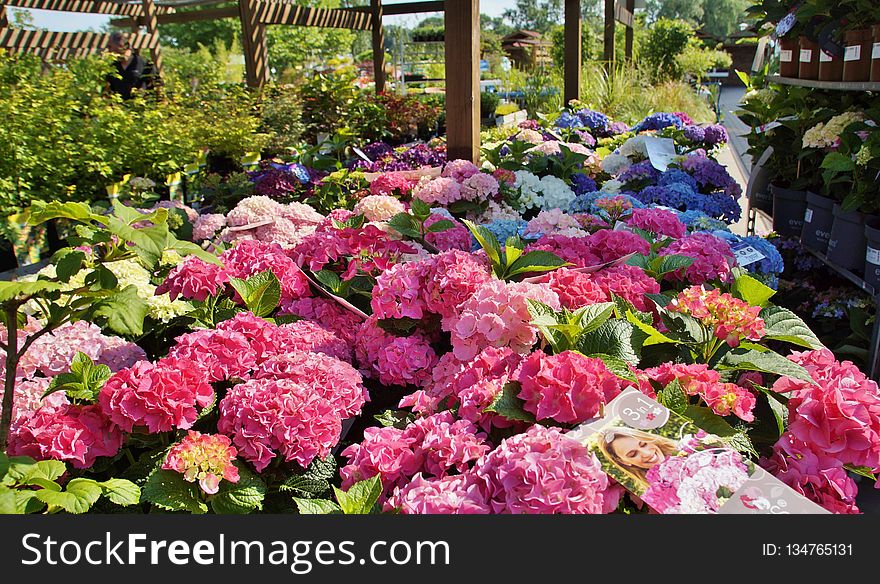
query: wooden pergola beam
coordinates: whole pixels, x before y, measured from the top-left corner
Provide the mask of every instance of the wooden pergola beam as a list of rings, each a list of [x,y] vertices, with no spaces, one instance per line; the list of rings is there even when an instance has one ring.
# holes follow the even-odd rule
[[[0,48],[21,52],[27,52],[33,49],[92,49],[96,51],[106,48],[110,39],[110,33],[80,32],[63,32],[9,28],[1,28],[0,33]],[[133,49],[152,49],[158,46],[159,40],[158,34],[133,34],[128,38]]]
[[[630,23],[627,27],[625,33],[625,56],[627,60],[632,60],[633,56],[634,36],[634,31],[632,18],[635,7],[635,0],[626,0],[626,9],[629,13],[630,17]]]
[[[255,12],[260,22],[269,25],[281,25],[312,26],[324,28],[343,28],[355,30],[371,30],[372,26],[371,22],[372,18],[371,12],[352,12],[335,9],[323,9],[303,6],[282,2],[263,0],[255,3]]]
[[[264,86],[267,82],[269,77],[267,48],[265,26],[261,20],[259,12],[261,4],[259,0],[239,0],[240,16],[242,28],[242,43],[245,56],[246,74],[246,82],[249,87],[259,88]]]
[[[392,4],[388,4],[383,7],[383,12],[384,16],[413,14],[431,12],[445,12],[446,2],[443,0],[427,0],[422,1]],[[370,7],[362,6],[337,9],[348,12],[366,12],[370,11]]]
[[[125,3],[106,0],[2,0],[2,4],[13,7],[45,10],[100,14],[109,14],[125,16],[140,16],[144,14],[142,3]],[[157,6],[158,13],[165,14],[173,13],[175,8],[167,6]]]
[[[383,6],[381,0],[371,0],[371,17],[372,39],[373,66],[374,72],[375,91],[377,94],[382,93],[385,89],[385,56],[383,20]]]
[[[633,22],[634,16],[632,10],[628,7],[624,7],[620,2],[616,2],[614,10],[614,17],[616,21],[630,28],[633,26]],[[627,0],[629,6],[630,0]]]
[[[615,22],[615,0],[605,0],[604,21],[604,45],[603,58],[606,63],[611,63],[614,59]]]
[[[155,36],[158,40],[158,20],[157,7],[154,0],[142,0],[144,12],[145,26],[148,34]],[[154,68],[157,75],[161,76],[163,72],[162,56],[160,47],[157,42],[155,47],[151,48],[151,56]]]
[[[236,5],[230,7],[214,8],[195,11],[179,12],[158,15],[158,25],[192,22],[206,20],[213,20],[225,18],[237,18],[239,15],[239,9]],[[127,28],[133,26],[141,26],[145,24],[145,18],[142,16],[129,18],[111,19],[110,25],[123,28]]]
[[[480,155],[480,73],[479,69],[480,49],[480,27],[479,0],[448,0],[445,18],[445,54],[447,133],[447,155],[449,160],[462,159],[478,162]]]
[[[564,32],[564,101],[567,105],[571,100],[580,99],[582,43],[581,14],[580,0],[565,0]]]

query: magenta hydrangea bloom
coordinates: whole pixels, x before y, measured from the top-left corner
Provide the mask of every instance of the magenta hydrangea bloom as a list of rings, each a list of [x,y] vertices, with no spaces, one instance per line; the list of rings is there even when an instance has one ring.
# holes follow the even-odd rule
[[[479,487],[470,474],[450,476],[439,479],[427,479],[419,472],[404,487],[396,489],[392,496],[383,506],[386,511],[397,509],[403,514],[490,514],[491,510],[484,499]]]
[[[373,313],[378,319],[391,319],[410,318],[418,320],[423,318],[426,308],[421,291],[424,285],[424,280],[426,273],[430,266],[427,261],[400,263],[383,272],[377,279],[372,292],[371,305]]]
[[[240,479],[238,469],[233,463],[238,453],[227,436],[206,434],[191,430],[182,440],[171,447],[162,465],[163,469],[176,471],[184,475],[184,479],[189,482],[198,482],[201,489],[207,494],[216,494],[219,490],[219,484],[222,479],[236,484]]]
[[[251,354],[251,358],[242,357],[254,363],[250,368],[263,362],[270,357],[285,349],[278,344],[278,326],[254,315],[251,311],[245,311],[236,314],[233,318],[218,323],[216,327],[216,334],[223,335],[229,338],[244,338],[249,345],[245,351]]]
[[[353,349],[357,332],[363,321],[360,316],[342,306],[334,300],[318,297],[309,297],[285,302],[279,306],[279,314],[291,314],[316,323],[331,331]]]
[[[428,232],[425,237],[426,242],[432,245],[442,252],[452,250],[470,251],[471,247],[471,235],[468,229],[462,224],[457,221],[453,220],[454,227],[438,232]],[[447,218],[438,214],[432,214],[425,222],[426,228],[441,220],[447,220]]]
[[[490,449],[486,442],[487,435],[478,430],[474,424],[466,420],[455,420],[451,412],[447,411],[417,420],[414,425],[419,426],[424,435],[419,447],[425,452],[424,463],[424,471],[436,477],[443,477],[453,470],[459,473],[467,472],[471,463],[487,453]]]
[[[374,195],[385,195],[400,198],[408,196],[411,192],[416,182],[407,178],[402,173],[396,172],[389,172],[378,175],[370,184],[370,192]]]
[[[247,337],[243,334],[233,331],[202,329],[176,337],[176,344],[169,352],[170,357],[187,359],[197,364],[208,382],[224,381],[236,378],[245,379],[256,364],[256,356]]]
[[[518,514],[598,514],[606,511],[605,499],[609,486],[609,480],[596,457],[582,444],[566,437],[557,429],[534,425],[525,432],[506,439],[494,450],[479,460],[473,473],[493,513]]]
[[[257,471],[261,471],[279,454],[285,461],[295,461],[305,468],[317,457],[325,458],[341,436],[341,418],[332,403],[308,387],[286,379],[256,379],[234,386],[219,404],[220,415],[217,425],[218,431],[231,437],[241,457],[252,463]]]
[[[687,226],[679,220],[678,215],[674,212],[663,209],[653,208],[645,208],[643,209],[633,209],[627,223],[631,226],[663,236],[675,238],[680,238],[685,236],[687,231]]]
[[[666,276],[670,279],[682,280],[697,285],[714,280],[729,282],[732,277],[731,268],[734,264],[735,257],[727,242],[711,234],[698,232],[684,237],[672,243],[661,250],[659,255],[683,255],[691,258],[695,261],[688,267],[680,269]]]
[[[586,237],[593,254],[599,258],[599,263],[613,261],[631,253],[646,254],[650,253],[650,244],[643,238],[637,234],[626,231],[617,231],[604,229]]]
[[[650,299],[646,298],[646,294],[656,294],[660,292],[660,284],[648,275],[638,266],[620,265],[596,272],[590,274],[592,281],[607,294],[607,299],[611,299],[611,294],[621,297],[631,304],[638,310],[645,312],[653,311],[655,304]]]
[[[285,254],[284,250],[279,244],[245,240],[239,242],[233,247],[223,252],[220,257],[226,267],[226,271],[230,277],[245,279],[260,272],[271,270],[280,282],[282,300],[296,299],[312,295],[308,280],[293,260]]]
[[[551,272],[548,283],[549,287],[559,296],[561,306],[570,310],[574,310],[585,306],[608,301],[610,297],[605,290],[593,281],[591,275],[564,267]]]
[[[70,463],[74,468],[83,469],[91,468],[99,456],[115,456],[122,447],[123,437],[119,428],[113,424],[97,405],[78,405],[65,404],[55,407],[42,407],[23,423],[15,425],[9,435],[8,451],[10,455],[29,456],[38,460],[54,459]]]
[[[585,267],[597,265],[602,262],[588,237],[576,237],[560,235],[545,235],[532,244],[526,247],[525,252],[540,250],[551,252],[576,267]]]
[[[127,432],[131,432],[135,426],[147,428],[151,433],[190,428],[197,418],[198,412],[197,407],[205,408],[214,400],[214,391],[208,383],[200,366],[189,359],[168,357],[153,364],[144,360],[116,373],[106,382],[99,395],[100,408],[114,423]]]
[[[562,423],[579,423],[595,417],[601,405],[616,397],[627,383],[609,371],[601,359],[588,357],[578,352],[566,351],[552,356],[537,350],[523,361],[516,376],[521,388],[518,396],[524,400],[523,409],[535,415],[538,421],[549,419]]]
[[[460,183],[471,177],[480,173],[479,169],[472,161],[461,159],[456,159],[446,163],[441,173],[442,177],[450,178]]]
[[[431,372],[438,359],[428,339],[419,331],[408,337],[397,337],[379,328],[377,316],[373,315],[361,325],[356,342],[355,353],[361,371],[366,377],[377,379],[384,385],[421,385],[431,380]]]
[[[344,419],[358,415],[369,396],[360,373],[348,363],[321,353],[310,353],[291,351],[276,355],[261,363],[254,372],[254,379],[286,379],[310,389],[329,401]]]
[[[364,430],[364,437],[361,442],[348,447],[340,453],[349,460],[340,470],[343,491],[354,484],[379,475],[383,486],[383,495],[386,499],[396,486],[404,486],[409,478],[420,472],[424,463],[424,452],[416,447],[423,437],[418,432],[390,427],[369,427]]]
[[[427,309],[446,318],[452,317],[460,304],[472,296],[479,287],[493,278],[487,262],[468,252],[453,250],[436,255],[427,265],[427,271],[424,276],[424,284],[421,290]]]
[[[276,352],[283,351],[298,351],[323,353],[349,363],[352,361],[352,352],[350,346],[327,328],[308,320],[302,320],[277,327],[276,334]]]
[[[747,422],[754,421],[753,410],[757,401],[751,390],[732,383],[723,383],[719,372],[703,364],[664,363],[657,367],[647,369],[640,373],[645,377],[639,376],[642,391],[649,395],[653,394],[653,388],[647,380],[652,380],[663,388],[676,379],[687,395],[700,396],[715,413],[724,416],[733,414]]]
[[[156,296],[168,293],[171,300],[176,300],[179,296],[188,300],[204,301],[210,296],[216,295],[230,278],[225,269],[220,266],[208,263],[195,256],[187,256],[184,260],[172,269],[163,282],[156,290]]]
[[[877,383],[869,379],[850,361],[838,362],[827,348],[816,351],[793,352],[788,359],[803,366],[815,381],[817,385],[783,376],[774,384],[773,390],[788,395],[789,430],[793,437],[809,445],[813,450],[834,458],[845,464],[880,469],[880,393]]]

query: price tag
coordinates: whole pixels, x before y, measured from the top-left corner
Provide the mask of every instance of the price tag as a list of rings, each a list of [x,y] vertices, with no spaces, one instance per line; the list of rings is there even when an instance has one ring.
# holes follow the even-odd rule
[[[614,231],[632,231],[630,227],[625,223],[622,221],[618,220],[615,224],[613,228]]]
[[[646,136],[645,143],[649,159],[653,167],[662,172],[666,171],[670,163],[678,156],[673,139],[667,138],[659,138],[655,136]]]
[[[792,50],[781,50],[780,53],[780,61],[785,62],[791,62],[793,58],[793,54]]]
[[[358,156],[364,160],[369,163],[373,163],[373,161],[360,149],[356,147],[352,147],[353,152]]]
[[[812,59],[812,50],[808,49],[802,49],[800,52],[800,62],[809,63]]]
[[[798,7],[795,7],[780,20],[776,27],[775,32],[777,37],[781,37],[784,36],[793,29],[797,21],[796,11]]]
[[[880,250],[869,247],[867,247],[866,261],[874,265],[880,265]]]
[[[880,42],[878,42],[873,44],[872,53],[872,60],[880,59]]]
[[[756,134],[760,134],[781,126],[783,121],[788,121],[797,119],[797,116],[787,116],[778,119],[756,127],[755,130]]]
[[[731,248],[735,255],[736,259],[738,265],[743,267],[759,261],[766,258],[766,256],[750,245],[746,243],[740,243],[731,247]]]
[[[820,54],[820,62],[829,62],[833,61],[833,55],[821,49]]]
[[[805,212],[804,221],[806,223],[810,223],[812,219],[813,214],[813,210],[809,208],[807,208]]]
[[[861,45],[853,45],[851,46],[847,46],[845,50],[844,61],[855,61],[860,60],[861,56]]]

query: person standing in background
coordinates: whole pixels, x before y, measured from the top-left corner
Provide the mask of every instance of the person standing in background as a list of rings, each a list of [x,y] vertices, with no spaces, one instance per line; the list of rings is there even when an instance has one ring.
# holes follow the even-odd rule
[[[120,57],[115,62],[115,73],[108,74],[107,79],[110,90],[118,94],[124,99],[131,99],[133,89],[142,90],[152,88],[155,80],[152,64],[145,60],[137,51],[132,49],[126,34],[121,32],[113,32],[110,36],[110,40],[107,48],[108,52],[116,54]]]

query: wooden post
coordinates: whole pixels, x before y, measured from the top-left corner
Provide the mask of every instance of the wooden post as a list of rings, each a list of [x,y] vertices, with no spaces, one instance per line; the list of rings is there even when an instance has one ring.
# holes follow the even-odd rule
[[[581,46],[582,42],[580,0],[565,0],[564,41],[564,98],[566,105],[572,100],[579,99],[582,67],[581,56]]]
[[[611,63],[614,59],[615,22],[615,0],[605,0],[605,11],[604,16],[605,20],[604,29],[604,59],[610,71]]]
[[[625,36],[625,55],[627,60],[630,61],[633,59],[634,31],[634,22],[626,27]],[[629,13],[634,15],[635,5],[635,0],[626,0],[626,8],[629,12]]]
[[[377,94],[382,93],[385,89],[385,56],[383,18],[383,8],[381,0],[371,0],[372,30],[372,43],[375,89]]]
[[[480,139],[480,98],[479,81],[480,35],[479,0],[447,0],[445,15],[445,65],[446,87],[447,137],[447,155],[449,160],[462,159],[478,162]]]
[[[144,21],[148,34],[158,35],[158,15],[154,0],[142,0],[144,12]],[[156,74],[161,77],[163,72],[161,49],[157,43],[155,48],[151,49],[151,56]]]
[[[0,5],[0,27],[5,27],[9,26],[9,24],[7,16],[6,9],[4,5]]]
[[[242,43],[245,59],[247,83],[249,87],[259,88],[265,85],[268,80],[267,51],[266,43],[265,26],[260,20],[259,9],[260,0],[239,0],[239,13],[242,26]]]

